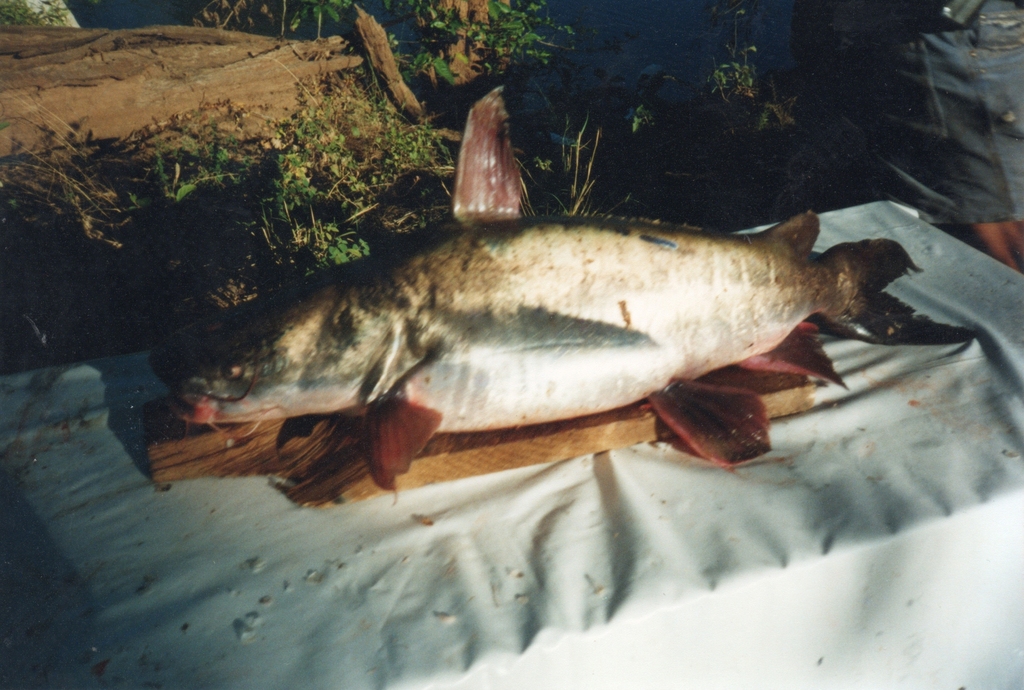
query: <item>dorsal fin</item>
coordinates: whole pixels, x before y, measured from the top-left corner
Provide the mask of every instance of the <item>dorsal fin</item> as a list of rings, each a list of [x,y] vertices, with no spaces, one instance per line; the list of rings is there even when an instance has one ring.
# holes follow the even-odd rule
[[[488,221],[514,219],[520,217],[520,174],[513,154],[507,123],[508,116],[499,86],[475,104],[469,113],[458,158],[452,208],[454,217],[461,221]]]
[[[789,245],[797,256],[804,258],[809,256],[820,231],[819,217],[811,210],[791,218],[758,234],[757,237],[770,242],[779,242]]]

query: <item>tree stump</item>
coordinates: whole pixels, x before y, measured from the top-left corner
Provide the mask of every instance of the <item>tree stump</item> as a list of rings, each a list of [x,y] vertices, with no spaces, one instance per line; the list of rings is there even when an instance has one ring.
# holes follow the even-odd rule
[[[402,77],[384,29],[374,18],[357,5],[356,7],[357,17],[355,27],[372,66],[382,77],[394,103],[415,121],[422,121],[425,114],[423,108]]]

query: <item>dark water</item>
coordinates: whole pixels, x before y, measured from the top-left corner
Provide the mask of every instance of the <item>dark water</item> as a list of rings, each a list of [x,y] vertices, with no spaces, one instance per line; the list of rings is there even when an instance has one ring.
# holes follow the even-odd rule
[[[587,54],[584,63],[600,70],[605,80],[623,79],[628,84],[634,83],[643,69],[653,64],[661,65],[676,82],[670,80],[662,95],[669,98],[685,98],[704,83],[717,64],[730,58],[724,47],[733,32],[729,24],[712,26],[709,9],[715,3],[710,0],[654,0],[632,3],[619,0],[549,0],[548,8],[557,23],[579,25],[590,30],[585,33],[587,46],[607,48]],[[208,0],[68,0],[69,7],[82,27],[131,28],[157,24],[191,24],[192,17],[207,4]],[[758,48],[752,59],[760,73],[793,66],[787,45],[793,0],[762,0],[756,12],[748,18],[749,42]],[[368,10],[380,16],[379,3],[365,3]]]
[[[731,28],[727,25],[711,26],[708,0],[658,0],[630,3],[619,0],[551,0],[550,7],[553,16],[561,22],[569,23],[578,21],[596,31],[598,40],[613,41],[622,40],[619,52],[594,54],[589,62],[606,70],[610,76],[621,76],[631,84],[643,69],[652,64],[660,64],[669,75],[680,81],[683,95],[693,86],[702,86],[717,64],[730,58],[724,47],[731,37]],[[767,0],[749,22],[749,42],[758,48],[752,58],[760,72],[790,67],[793,63],[788,48],[789,26],[793,0]]]
[[[204,0],[64,0],[80,25],[84,28],[98,28],[123,29],[165,24],[191,24],[191,17],[200,9],[207,4]]]

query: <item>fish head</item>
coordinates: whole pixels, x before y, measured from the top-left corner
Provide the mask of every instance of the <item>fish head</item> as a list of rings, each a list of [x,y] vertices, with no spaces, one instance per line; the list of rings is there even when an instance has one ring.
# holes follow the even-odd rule
[[[261,392],[269,383],[265,380],[260,384],[261,368],[273,355],[264,338],[250,328],[232,328],[234,319],[229,315],[197,323],[175,334],[152,351],[149,358],[151,368],[170,390],[176,412],[185,419],[199,423],[228,421],[254,411]]]
[[[174,409],[180,417],[195,423],[229,423],[283,418],[311,414],[325,414],[358,406],[371,364],[382,343],[374,323],[355,323],[342,308],[343,319],[338,317],[338,290],[329,288],[311,296],[286,294],[277,299],[248,303],[181,330],[153,350],[149,358],[150,367],[168,387]]]

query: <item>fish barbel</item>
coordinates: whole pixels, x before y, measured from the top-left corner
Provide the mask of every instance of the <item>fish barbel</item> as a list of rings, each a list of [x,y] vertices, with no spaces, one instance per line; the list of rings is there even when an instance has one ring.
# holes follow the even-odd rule
[[[659,223],[618,219],[519,218],[519,175],[512,156],[500,90],[473,106],[460,154],[453,205],[457,223],[438,233],[429,245],[382,271],[246,305],[178,333],[151,354],[151,366],[170,389],[184,418],[201,423],[236,422],[340,412],[365,416],[374,480],[389,489],[433,433],[498,429],[587,415],[648,399],[685,449],[724,466],[768,451],[768,419],[756,393],[694,381],[705,373],[730,365],[807,374],[841,384],[807,319],[812,316],[836,333],[877,343],[949,343],[971,339],[970,330],[931,322],[880,290],[916,266],[899,244],[885,239],[837,245],[814,260],[808,258],[819,231],[817,216],[809,212],[755,235],[717,236]]]

